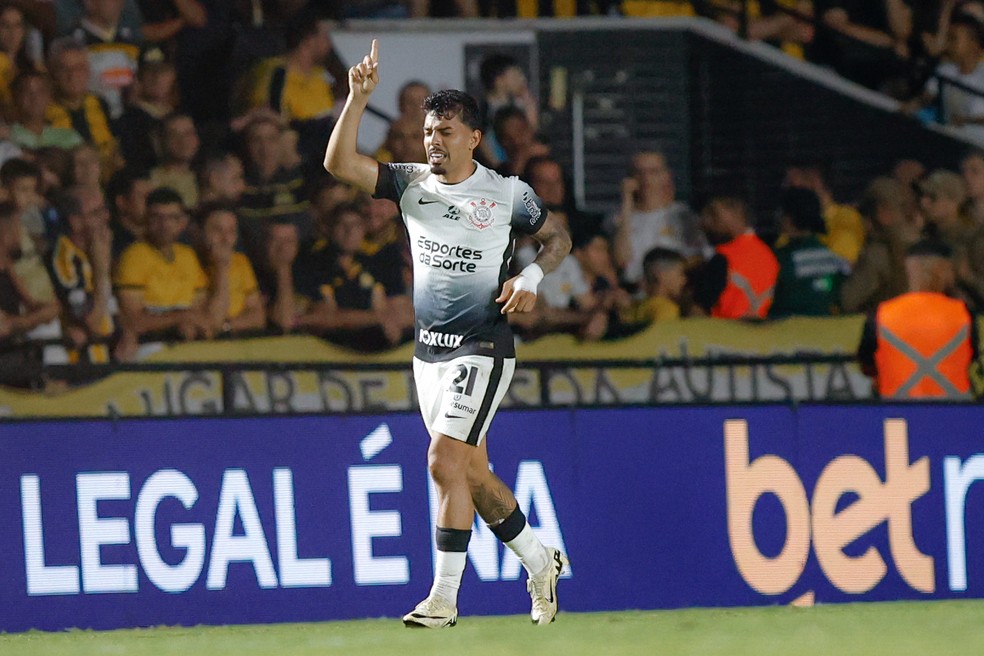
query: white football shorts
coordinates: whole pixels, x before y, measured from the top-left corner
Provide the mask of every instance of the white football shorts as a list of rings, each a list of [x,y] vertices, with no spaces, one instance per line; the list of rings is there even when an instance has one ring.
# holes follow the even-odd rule
[[[414,377],[420,409],[425,425],[429,431],[440,433],[472,445],[477,445],[484,437],[513,377],[516,359],[478,355],[466,355],[444,362],[426,362],[414,357],[413,362]]]

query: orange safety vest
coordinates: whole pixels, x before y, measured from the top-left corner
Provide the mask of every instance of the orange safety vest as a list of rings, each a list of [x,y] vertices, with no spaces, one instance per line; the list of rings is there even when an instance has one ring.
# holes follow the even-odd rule
[[[964,303],[941,294],[926,292],[911,292],[882,303],[878,307],[876,315],[877,343],[875,358],[877,373],[877,388],[882,398],[930,398],[963,399],[971,398],[968,370],[972,362],[973,350],[970,338],[972,319]]]
[[[752,233],[746,233],[716,248],[717,252],[726,258],[728,273],[727,283],[711,312],[712,317],[735,319],[756,318],[765,319],[772,304],[779,270],[779,264],[771,249],[760,239]]]

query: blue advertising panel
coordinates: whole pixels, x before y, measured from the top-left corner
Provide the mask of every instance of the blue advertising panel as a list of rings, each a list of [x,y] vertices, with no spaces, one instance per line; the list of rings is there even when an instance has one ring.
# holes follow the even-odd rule
[[[568,552],[573,568],[560,587],[561,608],[574,611],[984,596],[984,485],[984,409],[978,406],[737,407],[506,411],[497,416],[489,441],[490,459],[545,542]],[[416,413],[379,416],[0,423],[0,630],[304,621],[401,615],[427,594],[432,578],[435,501],[425,468],[426,434]],[[529,612],[523,568],[484,526],[476,522],[459,600],[461,615]]]

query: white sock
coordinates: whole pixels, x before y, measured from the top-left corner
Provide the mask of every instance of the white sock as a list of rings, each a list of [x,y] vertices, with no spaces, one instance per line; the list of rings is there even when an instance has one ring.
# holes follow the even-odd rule
[[[548,554],[546,549],[540,541],[528,523],[524,527],[514,539],[505,543],[518,557],[529,575],[535,575],[543,571],[549,564]]]
[[[467,552],[453,552],[437,551],[435,578],[429,596],[438,596],[450,602],[452,606],[456,606],[457,596],[464,568],[466,564]]]

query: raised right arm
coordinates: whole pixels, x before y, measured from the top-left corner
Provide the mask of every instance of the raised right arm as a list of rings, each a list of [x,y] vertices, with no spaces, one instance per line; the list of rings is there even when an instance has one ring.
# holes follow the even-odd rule
[[[357,152],[358,128],[372,92],[378,83],[378,41],[373,39],[370,54],[365,57],[362,62],[350,68],[348,73],[349,92],[343,109],[329,139],[324,160],[324,168],[337,179],[371,193],[375,191],[378,175],[378,162],[374,159]]]

